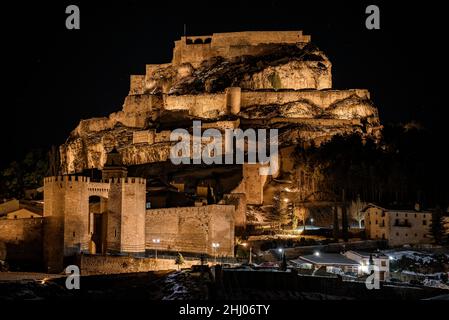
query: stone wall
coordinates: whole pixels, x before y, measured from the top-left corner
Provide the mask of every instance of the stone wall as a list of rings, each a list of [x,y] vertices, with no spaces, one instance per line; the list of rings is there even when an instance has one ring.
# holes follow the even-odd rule
[[[139,179],[134,183],[125,183],[120,186],[121,190],[121,197],[122,201],[121,206],[121,252],[140,253],[145,251],[145,218],[146,214],[145,210],[146,200],[146,186],[145,188],[146,180],[144,179]]]
[[[243,166],[243,178],[241,182],[230,194],[238,193],[242,193],[246,195],[246,203],[248,204],[259,205],[263,204],[263,194],[264,186],[267,180],[268,176],[260,174],[260,170],[259,170],[262,166],[259,164],[252,164],[245,163]]]
[[[226,101],[226,95],[222,93],[216,94],[187,95],[177,96],[166,96],[164,100],[164,108],[167,110],[184,110],[188,111],[190,115],[206,118],[214,118],[220,115],[225,115],[227,110]]]
[[[175,264],[175,259],[136,258],[123,256],[111,256],[89,255],[80,255],[79,257],[78,266],[80,267],[81,275],[115,274],[125,273],[144,272],[162,270],[174,270],[178,269],[178,265]],[[185,263],[179,267],[182,268],[189,268],[193,265],[200,265],[200,260],[185,260]]]
[[[6,259],[17,261],[30,260],[32,261],[41,260],[42,253],[43,218],[28,218],[26,219],[0,219],[0,242],[5,243],[7,252],[6,255]]]
[[[175,46],[173,52],[173,58],[172,63],[176,65],[188,62],[197,67],[202,61],[215,56],[221,56],[226,58],[230,58],[243,55],[255,55],[263,53],[269,45],[276,44],[287,44],[306,43],[310,42],[310,36],[302,34],[302,31],[252,31],[248,32],[238,32],[213,34],[212,36],[203,36],[181,37],[181,39],[175,42]]]
[[[246,205],[247,203],[246,198],[246,194],[244,193],[233,193],[229,194],[225,194],[224,196],[224,200],[226,204],[233,205],[235,206],[235,213],[234,217],[235,225],[236,228],[245,228],[246,226]]]
[[[370,99],[369,91],[364,89],[351,89],[347,90],[310,90],[288,91],[277,91],[257,92],[245,91],[241,93],[241,108],[243,109],[250,106],[259,105],[264,106],[262,105],[285,104],[291,102],[303,100],[307,100],[319,107],[325,109],[335,102],[351,97],[353,95],[363,99]]]
[[[91,182],[88,177],[62,176],[64,177],[48,177],[44,179],[44,215],[48,220],[45,225],[44,254],[48,268],[57,271],[61,270],[63,258],[69,256],[83,252],[89,252],[93,230],[93,225],[89,208],[89,196],[99,196],[107,200],[106,244],[105,249],[111,252],[119,252],[136,253],[145,251],[145,202],[146,180],[141,178],[117,178],[101,182]]]
[[[156,209],[146,210],[145,234],[146,240],[146,250],[152,250],[157,249],[167,251],[195,253],[206,253],[210,255],[234,256],[234,217],[235,209],[234,205],[207,205],[209,206]],[[212,242],[218,242],[220,246],[216,253],[212,247]],[[160,243],[155,245],[151,239],[160,239]]]

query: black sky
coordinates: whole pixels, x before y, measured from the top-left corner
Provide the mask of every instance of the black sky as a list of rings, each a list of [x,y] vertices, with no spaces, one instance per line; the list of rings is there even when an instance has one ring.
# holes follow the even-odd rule
[[[131,1],[118,3],[77,1],[44,4],[20,2],[2,9],[2,59],[3,65],[1,141],[3,145],[0,165],[19,159],[28,149],[62,143],[81,119],[106,115],[119,110],[128,91],[130,74],[143,74],[147,63],[170,62],[174,40],[182,36],[185,23],[188,35],[251,30],[303,30],[329,57],[333,64],[333,82],[335,88],[367,88],[380,112],[382,122],[405,122],[416,118],[434,130],[443,130],[446,112],[444,71],[447,59],[446,50],[445,15],[442,2],[397,2],[393,5],[377,1],[329,1],[259,1],[193,2],[178,4],[172,1],[156,4],[152,1]],[[81,30],[66,30],[65,25],[65,9],[68,4],[78,4],[81,12]],[[367,30],[365,26],[365,9],[368,4],[378,4],[381,12],[381,30]]]

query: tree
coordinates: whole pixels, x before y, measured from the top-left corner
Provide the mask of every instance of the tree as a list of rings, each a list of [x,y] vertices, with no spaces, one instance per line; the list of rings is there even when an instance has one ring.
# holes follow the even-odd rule
[[[335,241],[338,241],[339,237],[339,226],[338,211],[338,207],[334,207],[333,210],[333,218],[334,216],[333,223],[333,237]]]
[[[29,151],[21,161],[13,161],[0,172],[0,190],[1,194],[0,197],[8,199],[13,198],[21,198],[24,194],[24,190],[36,188],[42,186],[44,177],[48,175],[48,154],[40,149],[35,149],[30,151]]]
[[[432,220],[430,228],[430,232],[432,237],[433,237],[435,243],[440,245],[444,243],[446,239],[446,231],[444,225],[444,218],[443,213],[440,207],[436,207],[438,208],[432,212]]]
[[[350,215],[353,219],[357,221],[358,224],[360,229],[362,228],[362,221],[363,221],[365,217],[365,213],[363,211],[362,213],[363,205],[363,204],[360,198],[360,194],[359,196],[358,194],[356,200],[351,201],[349,209]]]
[[[178,271],[180,267],[180,266],[184,264],[185,262],[185,261],[181,253],[178,252],[177,256],[175,260],[175,263],[178,267]]]
[[[347,242],[349,237],[348,230],[348,222],[346,206],[344,204],[341,209],[342,209],[342,237],[345,242]]]

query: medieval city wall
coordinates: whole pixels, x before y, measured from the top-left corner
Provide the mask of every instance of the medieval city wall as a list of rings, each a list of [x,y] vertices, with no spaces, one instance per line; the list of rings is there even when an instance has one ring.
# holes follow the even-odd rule
[[[44,194],[45,198],[44,209],[45,224],[44,229],[44,255],[50,270],[61,270],[63,257],[84,252],[89,252],[91,237],[94,231],[89,211],[89,196],[99,196],[107,200],[108,211],[107,216],[107,250],[121,252],[144,252],[145,248],[144,230],[145,212],[145,179],[139,178],[118,178],[92,183],[88,177],[65,176],[61,177],[49,177],[44,179]]]
[[[146,250],[153,250],[157,249],[167,251],[195,253],[206,253],[212,255],[216,254],[215,253],[211,243],[216,242],[221,244],[217,251],[217,255],[226,256],[234,256],[234,217],[235,207],[232,205],[207,205],[209,206],[154,209],[146,210],[145,230],[146,246]],[[151,239],[160,239],[160,244],[154,244]]]
[[[42,252],[42,242],[43,218],[27,218],[25,219],[0,219],[0,243],[4,243],[6,247],[6,260],[41,260]]]
[[[121,202],[121,252],[136,253],[140,253],[145,251],[145,218],[146,214],[145,210],[146,198],[146,179],[135,179],[133,183],[122,183],[121,186],[122,189],[121,194],[122,201]]]
[[[178,265],[175,264],[175,259],[157,258],[159,259],[151,258],[138,258],[122,256],[110,256],[88,255],[80,255],[78,264],[80,268],[81,275],[119,274],[125,273],[145,272],[163,270],[174,270],[178,269]],[[193,265],[200,265],[200,259],[191,260],[189,259],[185,259],[184,264],[180,265],[179,268],[189,268]]]
[[[292,90],[286,91],[267,91],[263,92],[245,91],[242,92],[241,108],[243,109],[247,107],[257,105],[284,104],[295,101],[306,100],[323,109],[327,109],[332,104],[340,100],[346,99],[353,95],[355,95],[363,99],[369,99],[370,97],[369,91],[365,89],[350,89],[346,90],[300,90],[296,91]]]
[[[281,43],[286,44],[305,43],[310,42],[310,36],[302,34],[302,31],[266,32],[260,32],[255,31],[251,32],[219,33],[211,36],[203,36],[183,37],[179,40],[175,42],[175,47],[173,51],[173,58],[172,63],[176,65],[188,62],[195,66],[199,65],[203,61],[215,56],[221,56],[227,58],[244,55],[257,55],[263,53],[268,45]]]
[[[155,107],[162,107],[166,110],[186,110],[190,115],[202,118],[214,118],[228,114],[238,114],[241,109],[257,105],[261,106],[268,105],[280,105],[297,101],[306,101],[322,109],[326,109],[333,104],[339,101],[355,96],[361,99],[370,99],[370,94],[368,90],[362,89],[336,90],[300,90],[278,91],[241,91],[241,88],[235,88],[228,88],[225,92],[210,94],[186,95],[177,96],[175,95],[164,95],[162,98],[156,95],[146,94],[129,95],[125,100],[123,110],[116,113],[112,113],[108,118],[94,118],[86,120],[82,120],[74,131],[76,135],[83,136],[89,133],[111,130],[118,122],[127,127],[138,128],[143,128],[147,126],[147,121],[151,114],[151,110]],[[99,145],[103,145],[100,140]]]
[[[184,110],[189,111],[189,114],[200,117],[210,114],[214,117],[220,115],[224,115],[226,108],[226,98],[225,94],[221,93],[215,94],[188,95],[176,96],[166,96],[164,100],[164,109],[169,110]]]

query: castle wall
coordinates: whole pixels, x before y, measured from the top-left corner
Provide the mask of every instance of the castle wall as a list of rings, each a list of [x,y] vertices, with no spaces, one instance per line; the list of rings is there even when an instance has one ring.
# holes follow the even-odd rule
[[[175,259],[156,258],[149,258],[117,256],[98,256],[83,255],[79,257],[79,264],[81,275],[117,274],[126,273],[144,272],[162,270],[174,270],[178,269],[178,265],[175,264]],[[202,262],[198,259],[193,260],[189,259],[185,259],[185,263],[179,267],[184,268],[188,268],[194,265],[198,265]]]
[[[110,186],[109,196],[108,201],[108,212],[107,235],[107,243],[106,247],[109,252],[120,252],[121,247],[120,242],[122,236],[121,233],[121,227],[122,223],[121,214],[123,206],[121,194],[123,193],[123,184],[118,183],[114,180]]]
[[[133,95],[142,94],[144,93],[145,85],[145,75],[131,75],[130,78],[130,88],[129,95]]]
[[[44,179],[44,209],[43,214],[44,218],[43,249],[43,255],[46,271],[51,273],[56,272],[60,272],[63,268],[64,246],[64,220],[65,200],[64,202],[65,192],[63,177],[48,177]]]
[[[211,243],[216,242],[220,243],[220,247],[217,251],[217,255],[233,256],[234,252],[234,213],[235,209],[233,205],[208,205],[210,206],[155,209],[146,210],[145,230],[146,246],[146,250],[154,250],[154,249],[195,253],[207,253],[214,256],[214,251]],[[151,239],[160,239],[160,244],[154,244]]]
[[[42,257],[43,226],[44,220],[43,218],[28,218],[24,219],[0,219],[0,242],[6,244],[6,260],[23,261],[41,261]]]
[[[172,96],[166,96],[164,100],[164,108],[167,110],[187,110],[192,115],[205,118],[215,117],[219,115],[230,114],[237,114],[241,109],[256,105],[284,104],[296,101],[307,100],[318,107],[325,109],[337,102],[355,95],[362,99],[369,99],[370,95],[368,90],[362,89],[336,90],[326,90],[272,91],[241,91],[240,88],[228,88],[225,93],[192,95]]]
[[[173,58],[172,63],[176,65],[188,62],[197,67],[203,61],[215,56],[221,56],[227,58],[244,55],[255,55],[263,53],[270,44],[286,44],[305,43],[310,42],[310,36],[302,34],[302,31],[285,31],[281,32],[277,31],[269,32],[264,31],[262,32],[255,31],[251,32],[244,32],[222,33],[214,34],[211,36],[203,36],[181,37],[181,40],[175,41],[175,47],[173,51]],[[209,43],[205,43],[207,39],[211,39]],[[201,43],[194,43],[199,39]],[[187,43],[188,40],[193,43]]]
[[[61,271],[64,256],[70,256],[84,252],[89,252],[91,239],[93,232],[93,220],[89,212],[89,196],[99,196],[107,200],[106,226],[106,249],[113,252],[145,252],[145,235],[144,231],[145,211],[145,179],[139,178],[118,178],[105,182],[92,182],[86,177],[62,176],[64,177],[49,177],[44,179],[44,215],[45,219],[44,230],[44,256],[49,270]]]
[[[246,199],[246,195],[243,193],[232,193],[230,194],[226,194],[224,197],[226,205],[227,204],[236,206],[235,207],[235,213],[234,217],[235,227],[242,228],[246,227],[246,206],[247,202]]]
[[[121,252],[138,253],[145,252],[145,219],[146,189],[146,180],[139,178],[128,178],[128,182],[126,183],[122,181],[122,207],[121,230]]]
[[[165,96],[164,107],[167,110],[188,110],[190,115],[201,117],[215,117],[226,112],[226,96],[222,93],[216,94],[189,95],[175,96]]]
[[[301,42],[305,43],[310,42],[311,38],[309,35],[303,35],[302,30],[296,31],[251,31],[239,32],[221,33],[213,34],[212,41],[213,46],[219,46],[226,47],[224,46],[245,45],[252,45],[276,43],[288,43],[293,44]]]
[[[88,185],[87,181],[74,181],[74,179],[67,179],[76,177],[65,177],[65,188],[66,190],[64,198],[65,205],[64,212],[64,255],[67,256],[82,252],[88,252],[90,237],[88,230],[89,226],[89,202]]]
[[[250,106],[258,105],[281,104],[302,100],[308,100],[317,106],[326,109],[332,104],[340,100],[345,99],[353,95],[355,95],[363,99],[369,99],[370,97],[369,91],[364,89],[351,89],[347,90],[313,90],[291,91],[275,91],[257,92],[245,91],[241,93],[242,100],[241,103],[241,108],[243,109]]]

